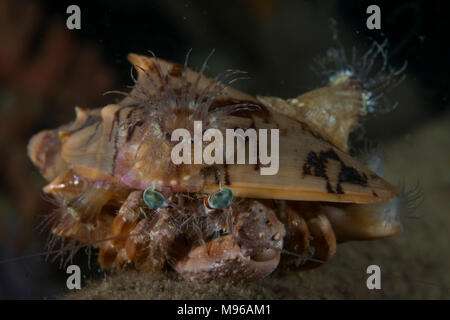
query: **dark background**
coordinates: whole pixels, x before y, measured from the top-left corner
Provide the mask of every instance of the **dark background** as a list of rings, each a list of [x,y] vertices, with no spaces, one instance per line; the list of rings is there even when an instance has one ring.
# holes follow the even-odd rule
[[[34,229],[41,215],[52,208],[41,199],[39,191],[45,182],[26,157],[26,145],[31,135],[43,129],[56,127],[73,119],[73,106],[97,107],[116,98],[102,95],[106,90],[124,90],[131,84],[130,67],[125,57],[129,52],[144,53],[150,50],[163,59],[183,62],[188,51],[192,47],[190,65],[196,69],[214,48],[215,52],[210,60],[207,74],[214,75],[228,68],[246,70],[251,79],[238,82],[235,86],[252,94],[292,97],[320,85],[321,81],[311,70],[315,59],[334,45],[331,18],[335,20],[340,41],[348,48],[355,46],[361,54],[374,41],[389,40],[389,59],[392,66],[399,67],[407,60],[407,78],[392,94],[393,101],[400,101],[399,107],[386,118],[376,117],[366,123],[367,138],[377,141],[407,134],[408,130],[429,119],[440,117],[448,110],[450,61],[448,57],[449,25],[449,5],[444,1],[283,1],[267,0],[193,1],[34,1],[0,0],[0,152],[0,261],[0,298],[33,298],[52,297],[63,292],[65,287],[65,272],[55,263],[45,262],[42,257],[21,259],[15,262],[5,260],[13,257],[24,256],[45,250],[45,235]],[[81,9],[81,31],[65,29],[66,9],[69,4],[78,4]],[[366,29],[366,7],[372,4],[379,4],[382,16],[382,30]],[[101,276],[94,261],[91,272],[95,278]],[[76,263],[85,264],[83,256]]]

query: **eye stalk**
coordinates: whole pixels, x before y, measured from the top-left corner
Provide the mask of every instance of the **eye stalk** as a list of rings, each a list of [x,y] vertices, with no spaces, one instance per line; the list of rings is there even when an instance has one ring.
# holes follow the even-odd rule
[[[148,207],[152,208],[167,207],[168,205],[163,195],[159,192],[154,189],[154,185],[146,189],[143,193],[143,200]]]
[[[220,187],[220,190],[212,194],[207,198],[206,203],[207,207],[209,207],[213,209],[223,209],[231,205],[233,198],[233,194],[231,189],[227,187]]]

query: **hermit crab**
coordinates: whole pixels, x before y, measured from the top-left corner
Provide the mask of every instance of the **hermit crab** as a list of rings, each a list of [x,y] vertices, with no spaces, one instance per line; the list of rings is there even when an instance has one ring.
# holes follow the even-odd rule
[[[256,280],[267,276],[278,267],[300,270],[317,267],[333,257],[337,243],[350,240],[377,239],[394,235],[399,231],[397,189],[381,177],[381,173],[348,154],[348,137],[360,118],[372,109],[377,87],[397,77],[399,73],[382,65],[375,81],[365,81],[377,53],[373,51],[362,59],[359,66],[330,74],[326,85],[289,100],[273,97],[256,97],[242,93],[226,85],[224,79],[235,74],[231,70],[214,79],[203,75],[205,65],[197,72],[184,65],[130,53],[129,59],[138,74],[133,88],[122,100],[98,109],[88,110],[76,107],[76,120],[53,130],[45,130],[32,137],[27,150],[31,160],[50,183],[42,190],[53,199],[57,207],[44,221],[50,230],[49,246],[61,245],[61,250],[85,244],[99,249],[98,260],[102,268],[118,270],[131,266],[143,271],[157,271],[171,266],[184,278],[197,281],[239,282]],[[280,154],[277,174],[260,174],[265,164],[257,152],[257,161],[244,163],[175,163],[171,157],[178,140],[171,135],[176,129],[183,128],[193,134],[195,121],[202,123],[201,133],[213,128],[225,134],[228,129],[243,129],[231,143],[249,141],[248,129],[279,129],[278,140],[268,140],[269,149]],[[202,140],[201,146],[207,148],[208,143]],[[250,154],[250,147],[244,147],[244,151]],[[218,148],[225,148],[223,140]],[[221,156],[216,148],[214,156]]]

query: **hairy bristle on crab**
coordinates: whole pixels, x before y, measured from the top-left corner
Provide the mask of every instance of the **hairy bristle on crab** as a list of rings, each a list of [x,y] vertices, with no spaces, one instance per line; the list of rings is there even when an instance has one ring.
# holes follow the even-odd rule
[[[47,243],[47,247],[50,252],[56,252],[54,259],[61,257],[61,264],[67,263],[78,249],[80,244],[85,243],[94,243],[100,241],[105,238],[108,232],[108,228],[111,224],[115,213],[115,207],[117,207],[123,197],[123,193],[109,186],[98,182],[94,183],[73,175],[72,178],[60,183],[55,184],[55,181],[44,189],[46,192],[44,197],[55,207],[51,213],[46,215],[39,226],[41,230],[49,229],[50,233]],[[69,258],[65,259],[64,256],[69,251]]]
[[[197,120],[202,121],[205,125],[214,127],[217,116],[231,113],[237,110],[248,108],[258,108],[259,106],[251,103],[252,99],[243,95],[244,100],[237,102],[229,97],[232,90],[227,86],[240,78],[236,77],[246,72],[238,70],[227,70],[212,79],[207,78],[203,75],[213,51],[211,52],[202,65],[198,73],[194,72],[188,68],[189,52],[186,57],[185,64],[170,63],[159,59],[152,53],[153,57],[149,59],[135,54],[130,54],[129,59],[138,73],[138,78],[134,77],[131,71],[134,86],[130,93],[125,93],[126,97],[120,105],[137,105],[143,107],[147,114],[157,125],[156,130],[161,130],[161,135],[169,134],[176,128],[191,128],[193,121]]]

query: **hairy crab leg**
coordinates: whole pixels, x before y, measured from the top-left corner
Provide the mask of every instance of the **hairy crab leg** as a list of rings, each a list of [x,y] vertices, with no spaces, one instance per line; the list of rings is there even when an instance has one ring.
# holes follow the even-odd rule
[[[129,194],[127,199],[123,204],[113,222],[110,233],[111,238],[128,234],[131,236],[121,239],[108,241],[102,244],[99,256],[99,261],[103,268],[119,268],[128,264],[133,261],[136,267],[141,270],[161,270],[166,264],[169,254],[169,250],[173,243],[177,233],[175,227],[170,220],[171,213],[170,208],[164,207],[153,209],[151,214],[140,214],[146,207],[142,195],[143,191],[134,191]]]
[[[132,191],[129,195],[121,207],[118,214],[114,219],[108,237],[115,237],[119,235],[127,234],[137,225],[140,213],[139,208],[143,206],[142,191]],[[125,239],[121,239],[119,240],[111,240],[102,244],[99,255],[99,262],[103,268],[110,268],[116,258],[116,256],[125,243]]]

